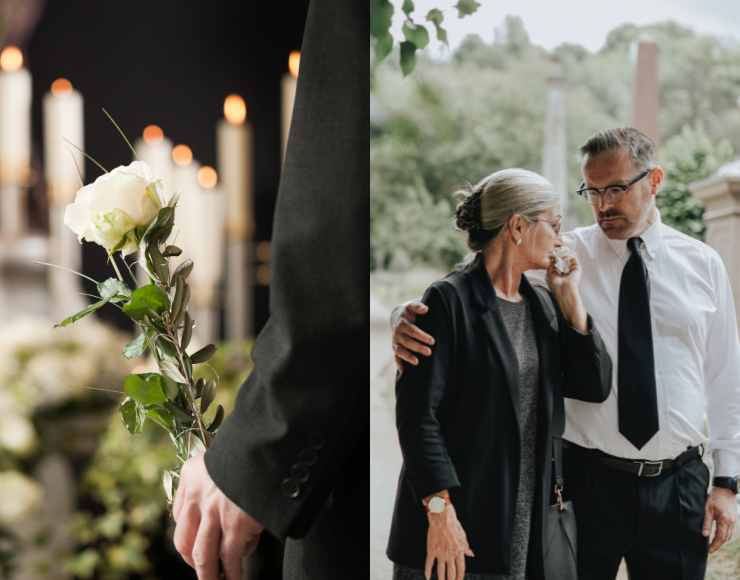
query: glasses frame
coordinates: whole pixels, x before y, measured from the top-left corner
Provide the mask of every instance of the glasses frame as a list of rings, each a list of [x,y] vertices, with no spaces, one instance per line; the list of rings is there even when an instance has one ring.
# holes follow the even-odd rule
[[[562,220],[558,222],[552,222],[540,218],[536,218],[534,221],[538,222],[542,222],[550,224],[552,226],[557,226],[557,228],[555,231],[556,237],[558,234],[559,236],[562,229]]]
[[[581,185],[581,187],[575,192],[578,194],[590,205],[599,205],[601,202],[601,196],[606,195],[609,200],[612,201],[612,194],[606,192],[608,189],[617,188],[621,189],[623,194],[631,186],[645,177],[655,168],[650,168],[637,176],[626,185],[611,185],[601,189],[597,188],[584,188],[585,180]],[[599,200],[593,204],[586,196],[585,193],[590,191],[596,191],[599,196]]]

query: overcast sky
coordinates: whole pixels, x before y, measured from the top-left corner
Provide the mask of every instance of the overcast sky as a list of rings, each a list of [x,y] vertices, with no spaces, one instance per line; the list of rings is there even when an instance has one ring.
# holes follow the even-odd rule
[[[438,8],[444,11],[445,21],[442,26],[447,29],[451,48],[455,48],[467,34],[478,34],[488,43],[493,42],[494,28],[502,24],[506,15],[520,16],[533,43],[551,49],[565,42],[577,43],[594,52],[603,45],[609,31],[624,23],[646,25],[671,19],[702,34],[708,33],[740,43],[740,0],[619,0],[615,2],[587,0],[479,0],[482,5],[476,13],[463,19],[457,19],[457,10],[452,8],[458,0],[414,0],[416,10],[411,16],[418,22],[423,22],[429,9]],[[404,16],[400,9],[403,0],[391,0],[396,8],[392,29],[395,39],[402,39],[401,28]],[[436,54],[446,50],[432,33],[431,51]]]

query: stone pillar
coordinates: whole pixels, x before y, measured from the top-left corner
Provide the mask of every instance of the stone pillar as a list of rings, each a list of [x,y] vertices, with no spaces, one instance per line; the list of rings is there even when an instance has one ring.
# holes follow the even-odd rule
[[[575,210],[570,201],[569,196],[567,172],[567,151],[564,86],[565,82],[565,77],[559,52],[554,52],[552,56],[552,61],[549,84],[542,163],[542,175],[552,183],[560,194],[564,229],[572,229],[580,225]]]
[[[689,191],[707,207],[704,218],[707,228],[705,239],[706,243],[718,252],[728,273],[732,289],[736,314],[740,320],[740,161],[736,161],[722,167],[712,177],[689,184]]]
[[[659,99],[657,73],[657,46],[654,39],[648,34],[642,33],[633,40],[630,45],[630,59],[632,63],[632,100],[630,125],[643,133],[655,143],[657,149],[660,145],[659,112]]]

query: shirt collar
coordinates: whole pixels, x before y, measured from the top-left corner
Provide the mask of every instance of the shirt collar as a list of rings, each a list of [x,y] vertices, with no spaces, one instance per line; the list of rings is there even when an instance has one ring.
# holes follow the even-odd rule
[[[643,255],[647,256],[651,260],[655,259],[663,234],[662,220],[660,215],[660,211],[656,209],[658,216],[656,220],[644,233],[639,236],[643,242],[642,247]],[[620,258],[627,252],[627,240],[610,239],[602,232],[608,244]]]

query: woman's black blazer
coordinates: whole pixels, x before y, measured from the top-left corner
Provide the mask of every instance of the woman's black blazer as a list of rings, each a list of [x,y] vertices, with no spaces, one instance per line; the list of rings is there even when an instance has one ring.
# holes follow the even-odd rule
[[[520,474],[521,446],[518,361],[500,313],[493,287],[485,268],[480,266],[470,271],[458,271],[435,283],[426,291],[423,302],[430,307],[428,313],[418,318],[417,325],[436,339],[429,357],[420,356],[418,366],[406,365],[396,384],[396,419],[404,462],[400,476],[387,554],[393,562],[419,569],[425,568],[428,521],[421,499],[447,489],[475,557],[466,559],[467,572],[490,574],[510,574],[514,523]],[[599,404],[609,397],[613,364],[589,315],[587,335],[581,334],[564,321],[548,290],[533,287],[524,275],[519,290],[530,302],[540,362],[537,452],[537,489],[533,508],[528,577],[534,580],[542,578],[544,511],[549,504],[552,457],[551,429],[554,413],[564,413],[562,396]]]

